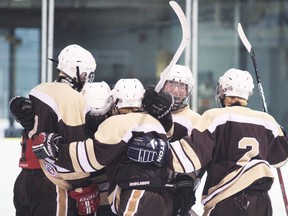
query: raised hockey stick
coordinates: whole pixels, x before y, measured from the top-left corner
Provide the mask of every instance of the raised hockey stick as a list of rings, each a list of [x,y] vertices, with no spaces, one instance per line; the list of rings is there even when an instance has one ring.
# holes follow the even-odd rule
[[[255,74],[259,91],[262,102],[263,108],[264,108],[264,112],[266,112],[268,113],[267,105],[266,102],[262,85],[260,79],[258,71],[258,66],[257,66],[255,53],[253,48],[246,36],[243,30],[241,23],[238,23],[238,34],[243,44],[247,50],[251,57],[253,64],[255,72]]]
[[[185,48],[187,44],[190,39],[190,34],[188,26],[188,22],[186,17],[183,11],[179,5],[176,1],[170,1],[169,3],[172,8],[176,14],[180,22],[182,30],[182,39],[180,44],[178,48],[168,66],[169,67],[166,67],[164,72],[163,75],[160,80],[157,84],[155,88],[155,91],[158,92],[160,91],[164,84],[170,72],[179,59]]]
[[[245,34],[241,25],[241,23],[238,23],[238,29],[237,27],[238,33],[238,34],[243,44],[247,50],[251,57],[253,64],[256,78],[259,91],[263,106],[264,110],[264,112],[268,113],[267,105],[266,102],[262,85],[260,79],[257,66],[255,53],[253,48]],[[288,206],[287,195],[286,195],[284,183],[282,175],[280,168],[277,168],[277,172],[280,184],[282,195],[285,207],[286,213],[287,216],[288,216]]]

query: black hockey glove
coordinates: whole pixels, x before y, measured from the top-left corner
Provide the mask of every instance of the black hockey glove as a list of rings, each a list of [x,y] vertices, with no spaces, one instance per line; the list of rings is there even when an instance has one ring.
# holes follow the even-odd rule
[[[17,122],[19,123],[28,131],[32,130],[34,126],[34,117],[35,115],[33,110],[33,106],[31,100],[28,98],[26,98],[21,96],[17,96],[13,98],[12,98],[9,104],[10,110],[11,113]]]
[[[46,133],[42,132],[34,139],[32,149],[36,156],[40,159],[44,159],[48,157],[53,158],[51,159],[56,159],[58,155],[58,145],[62,143],[62,138],[60,135],[53,133]]]
[[[154,162],[157,166],[161,167],[162,165],[166,163],[169,152],[169,142],[158,138],[151,138],[145,135],[144,135],[140,137],[135,137],[130,140],[129,143],[127,155],[128,155],[129,159],[142,163],[149,163]]]
[[[160,119],[170,113],[172,107],[174,102],[174,98],[173,97],[170,93],[163,91],[162,90],[158,93],[155,91],[153,86],[151,86],[146,89],[142,102],[144,108],[149,114],[158,119]]]
[[[188,213],[192,206],[194,205],[196,200],[194,188],[194,181],[192,177],[188,175],[184,174],[182,176],[182,174],[177,176],[175,180],[175,184],[173,192],[173,211],[172,216],[180,215],[181,216],[185,216],[189,215]]]

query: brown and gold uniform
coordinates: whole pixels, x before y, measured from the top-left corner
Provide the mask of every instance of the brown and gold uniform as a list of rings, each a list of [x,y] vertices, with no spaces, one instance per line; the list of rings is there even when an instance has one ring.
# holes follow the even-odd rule
[[[192,130],[195,126],[200,116],[201,115],[197,113],[190,109],[189,105],[186,105],[186,106],[177,110],[171,112],[174,125],[174,129],[173,136],[168,140],[171,142],[178,140],[179,140],[185,136],[190,135],[191,135],[192,131]],[[175,179],[178,175],[178,177],[185,175],[188,175],[193,178],[194,182],[194,186],[195,185],[195,181],[198,176],[199,172],[200,171],[196,171],[188,174],[182,174],[176,173],[175,175]],[[173,216],[175,213],[175,211],[179,211],[179,208],[183,207],[178,205],[180,205],[180,204],[176,202],[174,205]],[[173,198],[177,200],[179,199],[178,195]],[[198,178],[200,180],[202,176]],[[192,201],[192,195],[191,197],[191,203]],[[196,189],[195,187],[194,192],[194,194]],[[202,171],[205,172],[205,170]]]
[[[174,125],[174,131],[172,137],[168,140],[171,142],[178,140],[179,140],[185,136],[190,135],[191,135],[192,131],[192,130],[195,126],[200,116],[201,115],[191,110],[189,106],[188,105],[178,110],[174,111],[171,112]],[[188,174],[195,180],[196,179],[198,172],[199,171],[196,171]]]
[[[59,145],[59,154],[56,163],[59,167],[64,167],[69,170],[80,172],[93,172],[105,167],[110,185],[108,198],[113,210],[119,215],[170,215],[172,208],[172,201],[170,193],[166,191],[164,186],[167,182],[168,174],[166,167],[159,167],[152,163],[143,164],[135,162],[129,159],[127,155],[127,149],[130,139],[135,136],[141,135],[146,135],[155,138],[160,138],[167,141],[167,136],[165,131],[160,122],[148,114],[140,112],[138,113],[131,113],[112,116],[105,120],[99,127],[94,136],[94,139],[88,139],[81,142],[74,142],[67,145]]]
[[[85,116],[89,108],[86,104],[83,95],[75,90],[66,83],[54,82],[52,83],[44,83],[33,88],[29,94],[30,100],[32,101],[35,115],[35,124],[33,130],[29,132],[29,137],[36,135],[43,131],[48,132],[53,132],[62,135],[63,139],[66,143],[85,139]],[[49,215],[70,216],[77,215],[76,202],[72,199],[68,197],[67,190],[71,188],[71,185],[77,185],[90,174],[86,173],[76,173],[64,169],[60,171],[63,173],[58,173],[52,162],[40,160],[40,166],[27,172],[21,180],[23,182],[31,182],[31,188],[37,188],[38,191],[28,190],[25,185],[17,189],[19,193],[29,197],[24,199],[20,196],[14,200],[17,213],[19,210],[19,215]],[[26,146],[26,152],[32,153],[31,144]],[[28,205],[33,208],[28,209],[24,205]]]
[[[252,110],[246,107],[236,106],[219,108],[209,110],[203,113],[192,131],[192,135],[171,143],[171,147],[173,158],[173,166],[176,172],[184,173],[188,173],[208,165],[207,178],[202,196],[202,203],[204,206],[204,215],[240,215],[240,210],[246,211],[247,215],[272,215],[272,210],[270,200],[267,192],[270,188],[274,178],[270,165],[276,167],[280,167],[287,161],[288,153],[288,147],[287,140],[278,124],[272,116],[266,113]],[[244,193],[248,194],[253,190],[253,197],[245,203],[241,203],[240,207],[230,205],[229,201],[225,206],[221,204],[239,193]]]
[[[200,116],[201,115],[191,110],[189,106],[188,105],[178,110],[174,111],[171,112],[174,125],[174,131],[172,137],[169,139],[171,143],[172,142],[178,140],[185,136],[190,135]]]

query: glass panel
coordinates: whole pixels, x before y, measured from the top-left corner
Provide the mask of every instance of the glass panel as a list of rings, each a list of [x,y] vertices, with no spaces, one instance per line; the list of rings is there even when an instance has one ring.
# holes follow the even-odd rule
[[[17,47],[16,58],[16,67],[15,88],[15,95],[28,96],[29,91],[35,86],[39,83],[40,61],[40,33],[39,29],[35,28],[17,28],[15,31],[15,37],[21,41]]]
[[[261,99],[257,86],[253,65],[250,56],[242,44],[237,34],[237,25],[240,21],[247,36],[255,51],[261,82],[263,86],[269,113],[271,113],[286,129],[288,126],[288,113],[287,109],[288,105],[287,100],[283,100],[282,96],[283,92],[288,92],[287,66],[288,22],[288,1],[275,1],[218,1],[204,0],[199,2],[199,50],[198,57],[199,63],[198,67],[199,71],[198,79],[199,92],[198,109],[200,113],[211,107],[215,107],[214,96],[214,90],[219,77],[227,70],[232,67],[239,68],[243,70],[247,70],[253,75],[255,84],[254,93],[249,101],[249,107],[259,110],[263,110]]]
[[[12,97],[19,95],[27,97],[30,90],[33,87],[38,83],[39,77],[39,68],[40,62],[39,58],[40,44],[39,33],[39,29],[33,28],[17,28],[4,31],[5,30],[1,31],[3,35],[0,39],[0,46],[1,52],[0,56],[1,62],[0,76],[2,85],[1,86],[1,92],[3,92],[0,97],[1,103],[0,111],[1,127],[1,133],[3,134],[2,126],[5,130],[9,126],[14,126],[14,120],[10,114],[9,107],[9,102]],[[7,130],[7,136],[10,132],[13,133],[12,130]],[[15,126],[19,126],[17,123]]]
[[[90,50],[97,60],[97,65],[95,81],[106,80],[111,86],[120,78],[135,77],[141,80],[145,87],[149,85],[155,85],[159,79],[159,74],[169,62],[177,49],[181,39],[181,28],[178,19],[166,0],[128,1],[61,1],[55,1],[54,50],[53,58],[57,58],[60,51],[67,45],[76,43]],[[249,54],[242,46],[236,31],[237,24],[240,20],[246,33],[256,52],[258,67],[268,106],[269,112],[287,128],[288,116],[288,102],[282,100],[281,94],[287,91],[288,67],[287,30],[288,2],[283,0],[271,1],[201,0],[199,4],[198,69],[198,111],[201,113],[207,109],[215,107],[214,94],[216,84],[220,75],[230,68],[235,67],[250,71],[254,75],[254,71]],[[15,56],[17,60],[15,65],[16,75],[14,82],[16,87],[14,94],[25,94],[39,82],[40,65],[40,41],[41,9],[40,1],[6,1],[0,4],[1,16],[0,22],[1,70],[1,97],[0,118],[8,118],[7,106],[10,92],[8,83],[10,66],[10,46],[5,37],[11,29],[15,28],[15,35],[21,39],[21,44],[17,45]],[[249,101],[249,106],[258,110],[263,110],[259,93],[255,84],[254,94]],[[178,1],[185,12],[185,0]],[[54,66],[53,78],[56,78],[58,72]],[[184,54],[177,63],[184,64]],[[24,84],[22,79],[29,77]]]
[[[8,40],[9,30],[4,28],[0,28],[0,77],[0,93],[1,91],[0,98],[0,102],[1,106],[0,107],[0,119],[6,118],[8,114],[7,111],[7,101],[10,99],[8,98],[9,92],[9,45]]]

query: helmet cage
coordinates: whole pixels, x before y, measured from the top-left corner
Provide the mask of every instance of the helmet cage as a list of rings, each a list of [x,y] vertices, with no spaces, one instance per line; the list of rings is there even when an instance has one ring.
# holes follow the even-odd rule
[[[164,85],[163,89],[173,95],[174,99],[174,103],[172,109],[174,111],[184,107],[187,106],[189,100],[189,96],[192,92],[194,83],[194,79],[193,75],[191,71],[188,66],[180,65],[176,64],[173,68],[169,74],[166,79],[165,85]],[[180,90],[181,88],[180,84],[185,85],[186,92],[185,96],[180,96],[176,95],[176,92],[173,93],[173,89],[174,91],[177,86]],[[171,90],[170,91],[168,87],[167,89],[167,85],[170,85]],[[161,77],[162,79],[163,73],[161,73]]]
[[[167,80],[164,85],[163,88],[163,90],[169,93],[173,96],[174,100],[174,103],[172,107],[172,111],[174,111],[182,108],[186,106],[187,106],[189,100],[188,96],[189,97],[191,90],[189,93],[188,90],[188,85],[182,82],[180,82],[173,80]]]
[[[227,91],[232,90],[232,86],[229,86],[225,88],[223,88],[223,87],[219,82],[217,83],[216,92],[215,99],[218,106],[219,107],[225,107],[224,103],[225,93]]]

